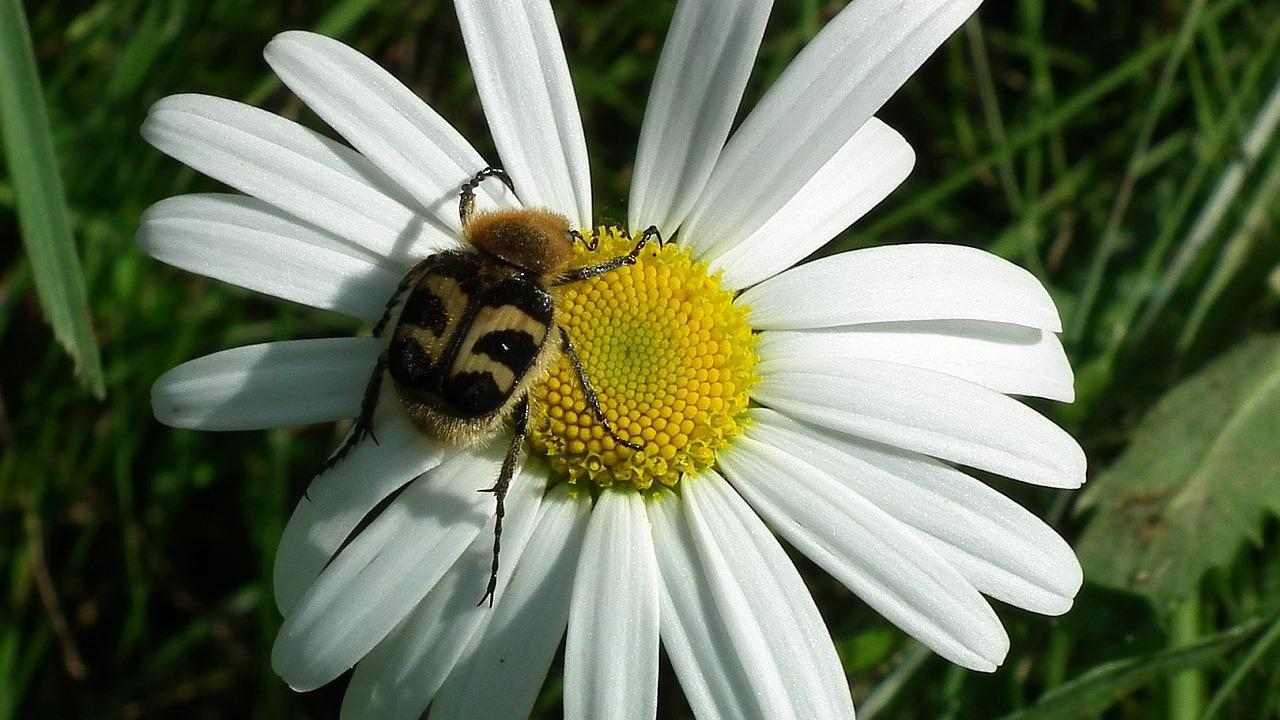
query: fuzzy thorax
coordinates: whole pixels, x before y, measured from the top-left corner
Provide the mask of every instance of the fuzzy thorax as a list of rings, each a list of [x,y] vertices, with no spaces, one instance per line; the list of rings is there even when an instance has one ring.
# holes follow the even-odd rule
[[[475,213],[465,229],[466,241],[479,250],[541,277],[552,275],[564,269],[573,257],[573,247],[568,220],[562,215],[545,209],[505,209]]]

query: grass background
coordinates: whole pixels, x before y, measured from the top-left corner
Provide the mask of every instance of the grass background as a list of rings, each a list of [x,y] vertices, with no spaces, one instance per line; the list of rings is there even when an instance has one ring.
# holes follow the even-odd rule
[[[142,143],[138,130],[149,103],[173,92],[201,92],[241,99],[321,127],[268,73],[260,49],[280,29],[311,28],[334,34],[366,52],[413,88],[493,158],[450,2],[349,0],[327,5],[289,0],[84,0],[25,4],[104,375],[101,400],[82,384],[46,324],[20,238],[17,173],[0,169],[0,679],[0,718],[335,717],[343,681],[305,697],[291,693],[268,668],[269,649],[279,621],[270,593],[272,554],[287,514],[338,434],[329,426],[267,432],[206,434],[165,429],[150,417],[149,386],[164,369],[204,353],[253,342],[358,331],[345,319],[279,303],[170,269],[143,256],[131,241],[142,210],[165,196],[217,187]],[[1072,406],[1035,403],[1080,438],[1097,472],[1125,450],[1140,420],[1175,384],[1242,343],[1280,327],[1280,147],[1258,122],[1280,75],[1280,3],[1270,0],[1131,2],[1017,0],[988,3],[880,113],[913,143],[919,159],[909,182],[829,249],[921,240],[956,242],[990,249],[1032,269],[1049,285],[1063,312],[1080,400]],[[1176,606],[1153,605],[1145,596],[1088,582],[1069,615],[1051,620],[999,606],[1013,641],[1007,663],[992,676],[963,671],[923,651],[824,574],[800,562],[845,662],[862,718],[1116,717],[1280,718],[1276,612],[1280,611],[1280,533],[1272,517]],[[674,2],[564,2],[555,4],[586,126],[598,216],[624,218],[630,166],[645,100]],[[743,105],[747,108],[843,3],[825,0],[779,0]],[[993,481],[1076,541],[1090,522],[1076,495]],[[661,717],[689,716],[672,673],[663,669]],[[539,716],[559,717],[558,668],[539,701]],[[1259,465],[1261,492],[1280,493],[1280,460]],[[1239,169],[1235,192],[1215,191]]]

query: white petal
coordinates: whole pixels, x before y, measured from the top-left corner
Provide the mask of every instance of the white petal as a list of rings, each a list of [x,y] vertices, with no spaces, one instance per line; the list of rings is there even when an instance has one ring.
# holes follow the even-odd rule
[[[458,195],[462,183],[488,165],[460,133],[392,75],[358,51],[334,39],[305,31],[289,31],[276,36],[267,46],[264,55],[276,74],[314,111],[417,201],[417,206],[428,210],[444,227],[459,230]],[[501,182],[486,182],[477,190],[477,205],[482,209],[519,204]]]
[[[1043,416],[1014,399],[948,375],[880,361],[853,359],[846,362],[840,376],[801,372],[769,372],[751,394],[759,403],[799,419],[867,439],[993,472],[1026,482],[1060,488],[1077,488],[1084,482],[1086,462],[1082,449],[1070,435]]]
[[[708,578],[708,570],[701,560],[678,498],[671,492],[649,505],[649,514],[660,573],[662,644],[680,680],[682,689],[698,720],[742,720],[748,718],[768,719],[770,707],[781,708],[775,717],[791,714],[783,681],[765,642],[760,637],[759,620],[741,603],[728,606],[732,615],[722,614],[717,606]],[[749,650],[758,650],[756,657],[742,654],[735,648],[734,635]]]
[[[956,568],[979,590],[1024,609],[1055,615],[1067,611],[1082,582],[1081,568],[1070,546],[1048,525],[1010,499],[968,475],[930,458],[807,426],[765,409],[753,409],[747,436],[815,466],[906,525],[917,530],[919,538]]]
[[[456,0],[455,5],[476,85],[495,144],[521,200],[529,207],[544,207],[566,215],[576,228],[592,228],[590,177],[583,129],[563,49],[552,10],[547,0]]]
[[[778,533],[888,619],[947,659],[971,669],[991,671],[1001,663],[1008,649],[1008,639],[996,615],[978,591],[962,575],[927,546],[914,531],[809,462],[751,437],[744,437],[717,458],[732,484]]]
[[[494,520],[492,516],[466,551],[402,623],[359,662],[343,698],[342,718],[396,719],[415,720],[419,718],[472,641],[495,611],[487,604],[478,604],[488,584],[492,554]],[[507,497],[500,570],[494,604],[501,602],[512,568],[516,567],[535,524],[547,482],[546,471],[526,469]]]
[[[992,254],[963,246],[931,244],[913,244],[856,250],[822,258],[788,270],[744,292],[735,302],[750,307],[750,323],[756,329],[799,329],[894,321],[964,319],[1017,324],[1058,333],[1062,324],[1050,295],[1030,272]]]
[[[873,114],[978,6],[981,0],[860,0],[850,4],[800,53],[730,139],[701,197],[687,220],[685,228],[693,243],[747,237],[801,190]]]
[[[751,684],[762,718],[854,718],[849,688],[829,633],[801,577],[777,541],[742,498],[718,475],[710,470],[699,477],[686,478],[682,486],[683,511],[715,602],[735,651],[740,655],[748,677],[738,679]]]
[[[401,622],[471,544],[492,514],[492,497],[477,491],[492,484],[500,472],[505,442],[495,442],[483,451],[464,451],[414,481],[325,567],[313,585],[306,591],[281,628],[272,651],[272,667],[292,688],[302,691],[317,688],[349,669]]]
[[[381,349],[380,340],[362,337],[273,342],[222,351],[183,363],[162,375],[152,387],[152,407],[157,420],[171,426],[207,430],[246,430],[324,422],[357,416],[364,390]]]
[[[350,534],[378,503],[419,475],[440,464],[445,451],[405,417],[390,382],[384,380],[373,424],[374,438],[366,438],[333,467],[318,475],[296,507],[283,532],[277,551],[274,572],[274,589],[278,608],[286,618],[292,615],[301,598]]]
[[[755,59],[773,0],[749,0],[742,2],[706,2],[702,0],[684,0],[678,4],[670,26],[646,106],[632,181],[629,208],[629,227],[638,229],[656,225],[667,235],[674,233],[693,205],[710,176],[730,130]]]
[[[295,123],[265,111],[230,100],[208,96],[191,94],[166,97],[153,105],[142,129],[143,137],[160,150],[207,175],[385,257],[407,264],[456,242],[453,235],[408,207],[414,202],[357,152]]]
[[[908,176],[915,162],[914,150],[900,134],[876,118],[870,118],[805,185],[772,216],[763,220],[760,226],[743,235],[724,237],[704,254],[712,270],[723,270],[725,286],[736,289],[750,286],[788,268],[817,250],[881,202]]]
[[[593,510],[575,576],[566,644],[564,705],[566,720],[601,720],[656,717],[659,633],[659,598],[657,565],[644,501],[637,492],[603,491]]]
[[[840,375],[850,359],[866,359],[901,364],[948,374],[1003,393],[1043,397],[1070,402],[1074,398],[1072,370],[1061,343],[1055,334],[1023,326],[967,320],[952,321],[940,320],[857,325],[823,330],[762,332],[758,351],[762,372],[785,371]]]
[[[501,602],[497,604],[480,640],[455,670],[438,695],[431,709],[431,720],[469,720],[473,718],[524,718],[529,716],[567,624],[571,589],[582,543],[590,513],[590,501],[571,496],[566,485],[551,490],[543,502],[538,522]]]
[[[258,292],[371,321],[379,318],[402,273],[392,264],[384,265],[368,252],[329,233],[296,220],[264,202],[244,196],[225,194],[194,194],[168,198],[152,206],[144,213],[136,239],[144,251],[162,262]]]

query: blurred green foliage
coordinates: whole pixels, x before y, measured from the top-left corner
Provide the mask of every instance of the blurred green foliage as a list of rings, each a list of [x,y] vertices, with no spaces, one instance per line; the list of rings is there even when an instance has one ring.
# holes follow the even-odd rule
[[[45,323],[19,236],[13,172],[0,173],[0,568],[0,718],[334,717],[343,682],[304,697],[292,693],[269,671],[269,649],[279,621],[270,593],[271,556],[288,512],[337,434],[332,426],[260,433],[204,434],[166,429],[150,418],[149,386],[162,371],[186,359],[238,344],[356,332],[348,320],[274,302],[167,268],[142,256],[131,240],[143,208],[168,195],[217,187],[143,144],[137,131],[150,103],[173,92],[202,92],[242,99],[321,127],[270,75],[259,52],[274,33],[288,28],[320,28],[361,48],[409,84],[493,158],[451,5],[439,0],[349,0],[334,4],[249,0],[78,0],[26,3],[31,35],[105,372],[106,398],[98,401],[73,380],[73,367]],[[828,249],[935,239],[988,248],[1029,267],[1049,285],[1064,314],[1080,399],[1073,406],[1034,403],[1080,437],[1095,469],[1104,470],[1140,435],[1150,456],[1198,443],[1161,418],[1178,403],[1233,415],[1274,383],[1230,350],[1280,326],[1280,148],[1266,122],[1280,76],[1280,3],[1237,0],[1114,3],[1021,1],[987,4],[880,113],[915,145],[919,161],[909,183]],[[1105,573],[1091,575],[1072,612],[1056,620],[1000,608],[1013,640],[1006,666],[991,676],[961,670],[923,652],[823,573],[800,561],[847,666],[862,718],[1115,717],[1280,718],[1280,552],[1276,518],[1267,514],[1261,525],[1236,530],[1248,540],[1202,558],[1194,537],[1143,549],[1190,568],[1177,608],[1156,607]],[[639,122],[673,1],[555,2],[586,127],[599,215],[622,218]],[[745,102],[747,108],[843,3],[838,0],[778,1]],[[1226,491],[1240,504],[1280,491],[1280,466],[1260,433],[1249,447],[1261,460],[1216,478],[1205,502]],[[1076,540],[1094,515],[1075,506],[1080,496],[991,480]],[[1136,442],[1129,459],[1113,466],[1093,500],[1104,507],[1149,478]],[[661,717],[687,717],[674,676],[664,668]],[[538,707],[546,717],[559,717],[559,681],[554,671]],[[1228,354],[1226,359],[1161,403],[1169,388]]]

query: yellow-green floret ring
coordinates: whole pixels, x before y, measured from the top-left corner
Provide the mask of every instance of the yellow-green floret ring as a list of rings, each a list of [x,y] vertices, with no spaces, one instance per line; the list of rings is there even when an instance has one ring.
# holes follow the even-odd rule
[[[742,431],[757,362],[755,338],[746,319],[746,309],[733,305],[733,293],[722,287],[719,274],[710,275],[706,266],[677,244],[649,244],[636,264],[557,290],[557,321],[567,330],[598,395],[600,404],[618,436],[643,447],[637,452],[614,442],[594,418],[566,357],[558,359],[545,381],[532,388],[530,439],[533,451],[545,456],[556,474],[575,484],[590,482],[598,486],[627,485],[644,490],[656,484],[673,487],[684,474],[711,467],[716,452]],[[616,228],[599,228],[595,234],[600,243],[593,253],[579,245],[580,264],[627,253],[635,243]]]

